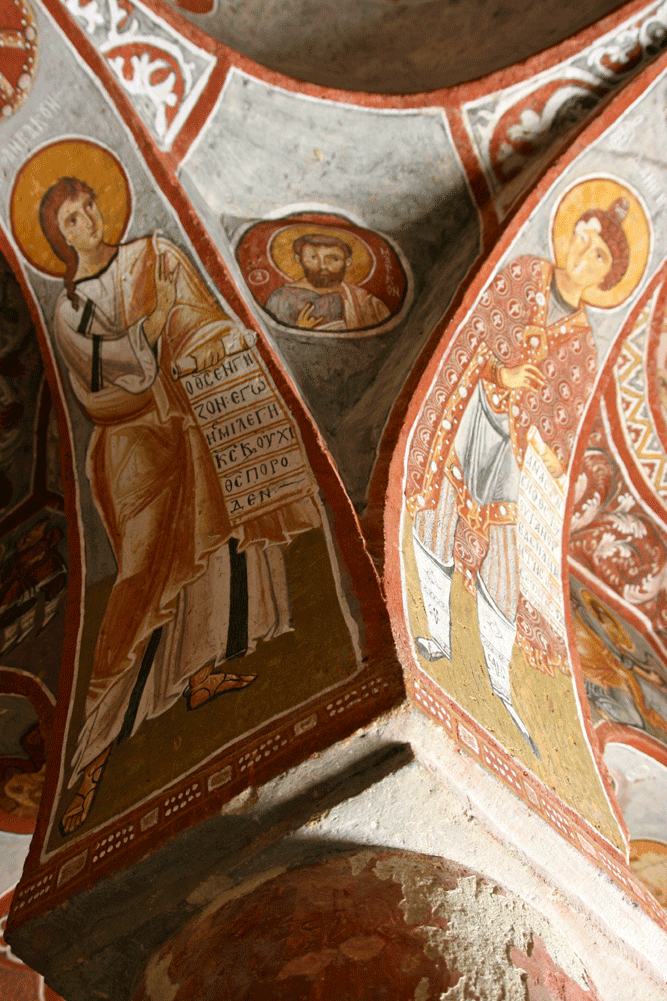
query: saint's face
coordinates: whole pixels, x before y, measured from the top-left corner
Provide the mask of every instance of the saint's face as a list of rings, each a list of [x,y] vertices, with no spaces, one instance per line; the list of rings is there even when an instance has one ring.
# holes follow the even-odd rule
[[[611,253],[595,226],[598,220],[593,219],[588,222],[580,221],[576,226],[570,239],[565,264],[565,270],[570,278],[579,288],[584,289],[597,286],[604,281],[611,268],[613,261]]]
[[[57,220],[59,228],[67,243],[71,246],[80,254],[95,250],[103,241],[104,222],[94,197],[85,192],[79,192],[76,196],[65,201],[60,207],[57,213]]]
[[[343,249],[335,246],[320,246],[305,244],[301,251],[300,258],[306,278],[315,288],[324,288],[336,286],[344,279],[348,259]]]

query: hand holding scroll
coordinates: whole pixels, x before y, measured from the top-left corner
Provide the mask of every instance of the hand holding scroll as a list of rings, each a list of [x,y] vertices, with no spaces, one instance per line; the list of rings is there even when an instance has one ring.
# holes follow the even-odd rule
[[[556,479],[563,475],[565,471],[563,465],[554,451],[548,445],[544,444],[541,456],[544,463],[550,475]]]
[[[172,364],[172,378],[177,379],[200,372],[220,364],[225,358],[253,347],[257,341],[255,330],[245,329],[230,321],[228,328],[229,333],[211,339],[200,346],[192,349],[188,354],[180,357]]]

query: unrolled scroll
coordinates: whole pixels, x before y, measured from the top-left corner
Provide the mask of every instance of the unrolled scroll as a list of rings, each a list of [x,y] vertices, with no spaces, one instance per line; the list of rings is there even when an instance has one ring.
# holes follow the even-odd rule
[[[238,328],[225,337],[209,342],[195,354],[176,359],[172,367],[172,378],[180,380],[209,449],[221,486],[231,525],[237,526],[275,509],[314,494],[317,488],[304,455],[295,424],[271,379],[264,363],[256,350],[254,333]]]
[[[538,430],[534,427],[529,430],[527,447],[520,480],[517,529],[521,592],[561,636],[565,631],[561,576],[561,537],[565,507],[565,477],[554,478],[549,472],[542,457],[545,447]]]

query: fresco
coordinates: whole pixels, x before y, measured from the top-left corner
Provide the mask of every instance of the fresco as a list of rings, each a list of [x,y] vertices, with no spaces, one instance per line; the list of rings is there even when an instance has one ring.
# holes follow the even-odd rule
[[[632,742],[626,743],[612,739],[606,743],[604,752],[605,760],[614,779],[615,788],[629,832],[630,844],[630,866],[663,907],[667,907],[667,829],[663,808],[665,793],[667,789],[667,761],[664,752],[657,756],[646,742],[640,747],[641,741],[630,738]]]
[[[386,419],[413,365],[480,250],[480,219],[444,108],[425,106],[411,108],[366,106],[291,92],[234,67],[229,70],[219,99],[179,167],[179,178],[228,264],[254,304],[256,316],[293,376],[332,452],[348,492],[359,509],[365,506],[368,484]],[[351,247],[351,257],[342,245],[334,252],[351,261],[342,280],[348,310],[336,299],[328,300],[333,311],[319,316],[327,301],[320,298],[299,324],[299,314],[315,293],[295,284],[306,280],[301,259],[295,260],[293,244],[285,250],[276,236],[281,263],[267,257],[273,232],[300,225],[311,226]],[[300,310],[270,309],[298,296]],[[317,258],[311,243],[305,253]]]
[[[655,5],[638,10],[592,48],[592,33],[509,77],[411,98],[337,93],[272,75],[141,2],[46,0],[34,16],[25,7],[30,77],[0,124],[0,652],[0,707],[11,724],[0,758],[0,807],[16,831],[29,829],[43,785],[43,819],[15,906],[19,922],[58,905],[254,787],[365,723],[405,695],[385,614],[387,596],[409,693],[466,748],[600,865],[624,865],[625,837],[595,737],[622,726],[658,743],[667,739],[667,679],[660,627],[667,558],[658,508],[620,480],[636,475],[661,499],[663,466],[653,441],[667,439],[667,367],[663,263],[667,256],[666,83],[656,72],[607,109],[492,247],[517,200],[574,129],[664,46],[664,11]],[[564,589],[563,540],[570,527],[571,609]],[[539,971],[524,952],[516,962],[539,994]],[[619,453],[621,437],[635,458],[632,475]],[[64,668],[57,713],[53,711],[61,649]],[[466,290],[465,281],[487,251],[492,254]],[[387,508],[386,551],[381,553],[381,509]],[[613,411],[606,378],[624,401]],[[391,448],[403,438],[390,473]]]
[[[557,204],[551,225],[555,262],[536,257],[517,257],[496,274],[459,334],[458,371],[440,390],[442,408],[431,446],[423,461],[424,473],[406,500],[414,524],[414,555],[429,632],[414,637],[417,654],[428,664],[452,660],[452,592],[455,575],[476,604],[479,637],[491,690],[498,698],[536,758],[542,757],[539,748],[513,700],[511,666],[515,646],[521,648],[525,664],[552,677],[567,666],[567,654],[562,606],[558,604],[559,568],[553,557],[564,508],[564,481],[578,425],[593,387],[597,367],[596,348],[585,304],[602,308],[616,306],[633,292],[643,276],[649,249],[649,225],[639,200],[626,186],[603,177],[575,184]]]
[[[27,0],[16,0],[12,2],[5,1],[2,5],[2,58],[0,62],[0,70],[2,74],[2,96],[0,100],[0,114],[7,119],[22,106],[30,92],[39,64],[39,35],[34,11]]]
[[[120,0],[95,0],[94,6],[84,0],[65,0],[65,6],[105,60],[115,80],[122,88],[129,101],[148,126],[151,135],[161,149],[169,150],[188,116],[196,105],[211,76],[215,63],[215,57],[200,45],[196,45],[143,4]]]
[[[636,199],[621,186],[601,178],[574,187],[558,205],[552,226],[557,264],[537,258],[518,258],[500,272],[467,323],[468,342],[475,332],[485,337],[452,390],[427,460],[428,471],[418,495],[407,500],[415,525],[415,554],[431,635],[415,638],[419,654],[429,662],[451,657],[451,580],[457,570],[476,599],[480,637],[491,685],[535,754],[540,753],[511,701],[510,664],[514,644],[519,642],[529,662],[552,675],[566,656],[563,635],[562,609],[554,608],[553,594],[559,583],[549,547],[543,545],[555,532],[563,507],[561,480],[568,465],[576,427],[592,389],[596,366],[595,346],[584,302],[615,305],[632,292],[642,277],[648,250],[648,224]],[[630,226],[639,229],[634,246]]]
[[[660,148],[665,129],[663,77],[657,76],[618,116],[550,181],[493,261],[459,319],[450,328],[410,408],[413,416],[404,454],[404,515],[400,526],[405,620],[404,649],[415,665],[415,695],[427,708],[438,707],[439,691],[452,698],[443,700],[443,723],[475,754],[498,754],[496,739],[518,762],[617,844],[613,811],[595,765],[595,748],[580,721],[580,692],[569,650],[559,551],[570,498],[582,484],[570,472],[580,433],[607,358],[617,358],[624,324],[635,322],[642,296],[667,249],[661,227],[665,204],[661,183],[666,167]],[[648,708],[653,727],[661,726],[663,678],[633,641],[591,669],[590,647],[603,644],[600,606],[580,596],[576,627],[588,644],[588,684],[623,700],[629,714],[636,702]],[[629,140],[641,130],[651,150],[651,164],[629,152]],[[522,780],[511,775],[514,788],[522,789]],[[573,540],[578,529],[576,495]]]
[[[406,265],[386,238],[354,225],[341,216],[311,213],[298,213],[291,216],[252,225],[238,235],[235,249],[237,261],[257,303],[261,306],[268,319],[295,331],[340,337],[370,336],[392,328],[409,305],[412,291]]]
[[[505,218],[522,195],[526,193],[541,171],[572,139],[583,123],[591,120],[599,111],[602,100],[625,84],[663,50],[667,42],[667,9],[662,1],[633,12],[605,34],[596,37],[574,54],[531,76],[526,80],[514,80],[504,89],[482,95],[464,104],[463,113],[466,126],[493,199],[495,211],[499,219]]]
[[[446,858],[372,848],[362,853],[321,860],[315,865],[265,873],[236,886],[234,896],[214,898],[206,909],[161,943],[149,961],[133,1001],[145,1001],[170,991],[174,1001],[193,1001],[202,995],[202,969],[206,969],[210,992],[244,1001],[318,1001],[322,998],[340,996],[352,1001],[465,997],[524,999],[531,1001],[601,1001],[601,995],[573,947],[549,921],[507,888],[502,888]]]
[[[0,253],[0,717],[0,829],[21,834],[33,832],[45,777],[46,740],[50,733],[62,652],[68,559],[57,431],[37,339],[37,333],[26,298],[6,257]]]
[[[610,359],[611,377],[592,424],[577,481],[569,545],[569,559],[573,577],[573,606],[578,610],[575,626],[589,700],[597,713],[610,722],[634,727],[663,742],[667,739],[667,636],[664,607],[667,566],[665,486],[666,438],[663,379],[665,360],[664,313],[667,294],[662,266],[618,339],[617,357]],[[596,655],[590,644],[601,646]]]
[[[117,569],[115,574],[100,578],[95,604],[84,620],[98,625],[81,687],[86,706],[72,724],[65,812],[59,818],[60,837],[71,835],[88,820],[113,748],[131,739],[146,721],[157,720],[178,705],[196,711],[222,696],[244,692],[245,701],[228,723],[229,738],[244,732],[244,716],[265,719],[281,705],[293,705],[294,693],[266,694],[277,686],[269,668],[276,656],[289,659],[292,646],[301,647],[300,672],[305,673],[304,622],[322,616],[336,656],[320,669],[319,685],[347,676],[360,668],[359,630],[340,591],[337,568],[329,563],[334,550],[317,486],[300,443],[298,430],[255,347],[256,336],[219,307],[186,256],[173,242],[155,233],[122,243],[132,209],[128,176],[114,154],[86,139],[50,142],[21,167],[12,190],[11,214],[14,237],[33,268],[65,280],[49,325],[63,371],[90,429],[84,472]],[[289,580],[302,560],[318,561],[323,589],[300,609]],[[249,690],[261,673],[264,685]]]
[[[33,443],[34,436],[41,437],[44,428],[38,428],[43,378],[43,367],[39,353],[36,334],[27,304],[16,279],[5,258],[0,254],[0,518],[5,519],[10,512],[29,497],[36,458],[43,448]]]
[[[0,715],[2,719],[2,732],[0,746],[0,824],[4,815],[8,815],[4,828],[11,827],[14,820],[36,819],[44,781],[45,749],[37,715],[29,699],[24,696],[13,694],[0,695]]]
[[[612,723],[628,725],[646,732],[663,742],[667,741],[667,671],[644,637],[626,623],[605,603],[573,577],[571,581],[571,596],[575,641],[594,722],[602,719]]]

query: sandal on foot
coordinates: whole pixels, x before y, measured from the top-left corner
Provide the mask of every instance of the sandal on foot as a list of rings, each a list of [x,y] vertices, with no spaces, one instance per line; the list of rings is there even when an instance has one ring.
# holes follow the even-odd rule
[[[239,690],[247,687],[256,679],[258,675],[239,675],[227,673],[221,674],[212,673],[200,684],[193,689],[189,684],[183,694],[188,704],[188,710],[193,710],[206,704],[227,692]]]
[[[72,833],[85,822],[91,809],[105,770],[110,751],[110,747],[106,756],[100,764],[96,765],[90,773],[85,769],[82,782],[59,823],[59,832],[63,838]],[[88,779],[91,787],[85,792],[80,791]],[[72,821],[71,825],[66,825],[68,821]]]

